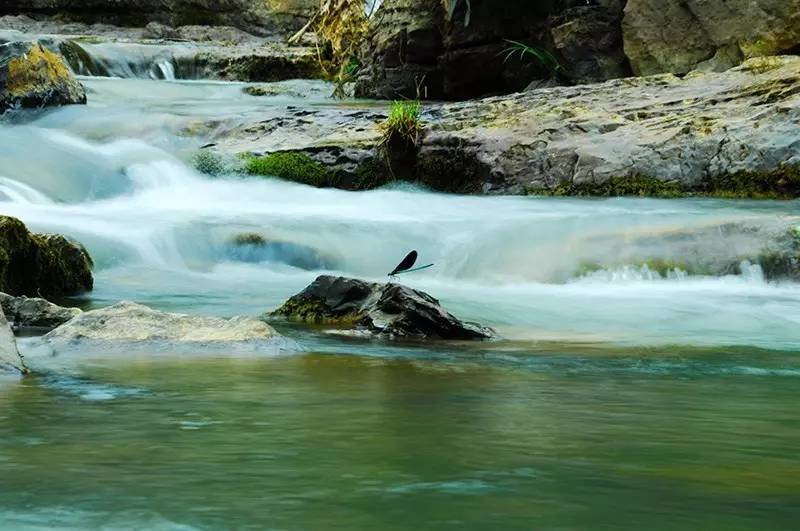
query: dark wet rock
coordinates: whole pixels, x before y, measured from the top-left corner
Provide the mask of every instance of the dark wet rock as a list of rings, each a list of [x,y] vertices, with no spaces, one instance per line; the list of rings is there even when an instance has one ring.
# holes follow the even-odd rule
[[[19,375],[24,374],[28,371],[23,360],[18,351],[15,337],[7,320],[0,307],[0,375],[7,373]]]
[[[136,303],[124,301],[106,308],[84,312],[45,336],[44,341],[56,346],[107,343],[149,343],[163,345],[235,344],[251,342],[263,342],[280,337],[274,329],[262,321],[247,317],[236,317],[228,319],[161,312]]]
[[[372,283],[346,277],[320,276],[302,292],[292,297],[271,315],[313,323],[325,324],[364,331],[376,336],[391,338],[462,340],[489,339],[494,334],[490,329],[461,321],[444,310],[438,301],[426,293],[397,284]]]
[[[0,45],[0,112],[13,107],[31,108],[86,103],[86,96],[84,88],[71,73],[61,56],[45,47],[41,42],[6,42]]]
[[[0,216],[0,291],[16,296],[26,295],[32,297],[53,297],[77,294],[91,290],[93,286],[92,261],[86,249],[80,244],[60,235],[43,235],[31,233],[22,222],[15,218]]]
[[[627,75],[630,71],[624,55],[621,30],[623,0],[533,2],[522,0],[505,1],[501,7],[491,2],[472,2],[469,24],[462,4],[450,21],[441,3],[427,0],[385,0],[375,16],[367,40],[360,53],[362,67],[355,90],[357,95],[382,98],[416,97],[418,90],[423,98],[463,99],[489,94],[505,93],[522,90],[533,81],[557,77],[563,81],[583,82],[600,81]],[[512,39],[550,52],[561,65],[558,73],[554,64],[544,65],[531,56],[505,58]]]
[[[67,322],[81,313],[79,308],[67,308],[59,306],[41,298],[16,297],[0,292],[0,304],[4,313],[14,329],[33,329],[49,331]]]

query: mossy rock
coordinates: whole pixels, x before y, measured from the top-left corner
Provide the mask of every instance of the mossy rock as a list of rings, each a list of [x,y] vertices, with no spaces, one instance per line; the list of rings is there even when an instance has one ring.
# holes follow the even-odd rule
[[[710,176],[700,188],[684,188],[677,182],[658,179],[644,175],[622,176],[615,176],[600,182],[588,181],[579,183],[569,182],[562,182],[553,187],[530,187],[526,190],[529,195],[593,197],[619,197],[624,196],[670,198],[699,196],[732,199],[791,199],[800,197],[800,167],[793,165],[782,165],[772,170],[764,171],[742,171],[731,174]]]
[[[83,246],[60,235],[40,235],[31,233],[22,222],[15,218],[0,216],[0,291],[16,296],[44,297],[44,298],[78,294],[93,289],[92,260]]]
[[[772,199],[791,199],[800,197],[800,167],[793,165],[783,165],[772,170],[766,171],[743,171],[728,175],[716,176],[709,178],[703,192],[716,197],[731,198]]]
[[[268,315],[275,317],[283,317],[290,320],[314,324],[320,324],[338,326],[348,326],[357,324],[367,316],[366,312],[351,311],[343,313],[337,313],[330,308],[323,299],[311,297],[295,296],[285,302],[280,308]]]
[[[218,154],[207,149],[202,149],[194,154],[191,159],[191,163],[194,168],[201,173],[211,176],[218,176],[228,171],[228,167],[222,157]]]
[[[530,188],[526,191],[531,195],[559,196],[598,197],[619,197],[623,196],[672,198],[684,195],[681,187],[677,182],[665,181],[642,175],[635,175],[627,177],[613,177],[601,182],[588,181],[579,183],[569,182],[563,182],[552,188]]]
[[[297,152],[277,152],[261,157],[247,157],[245,164],[246,173],[255,175],[279,177],[288,180],[317,187],[336,187],[340,181],[336,173],[313,159],[305,153]]]
[[[87,102],[84,88],[71,73],[60,55],[49,50],[39,43],[25,42],[13,42],[0,47],[0,111],[16,106],[32,108],[38,107],[82,103]]]

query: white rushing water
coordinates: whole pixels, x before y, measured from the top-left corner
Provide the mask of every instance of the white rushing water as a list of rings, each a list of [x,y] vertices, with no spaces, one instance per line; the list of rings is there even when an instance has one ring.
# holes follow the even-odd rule
[[[231,175],[214,178],[201,175],[184,162],[203,139],[180,134],[190,123],[244,119],[271,106],[288,104],[286,97],[257,99],[243,95],[239,84],[87,79],[90,104],[51,111],[31,122],[0,125],[0,212],[22,218],[33,230],[65,233],[85,243],[96,262],[96,305],[129,298],[163,308],[222,315],[255,314],[274,308],[325,270],[379,280],[412,248],[437,267],[402,280],[437,296],[457,315],[496,327],[504,337],[512,339],[644,344],[743,345],[787,349],[800,347],[800,284],[766,282],[758,267],[745,264],[727,275],[705,276],[674,269],[664,277],[641,264],[651,258],[664,258],[691,263],[722,262],[758,252],[765,235],[798,225],[797,203],[619,199],[597,200],[450,196],[402,187],[360,193],[315,189],[278,180]],[[238,249],[230,242],[238,233],[259,233],[271,243],[266,249]],[[313,98],[291,101],[296,105],[323,104]],[[595,272],[585,264],[613,265]]]

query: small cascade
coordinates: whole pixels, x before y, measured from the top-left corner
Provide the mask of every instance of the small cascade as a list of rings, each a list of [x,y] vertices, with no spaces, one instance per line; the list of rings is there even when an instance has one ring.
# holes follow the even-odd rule
[[[196,59],[198,52],[197,46],[182,43],[170,44],[147,44],[122,42],[88,43],[73,41],[65,41],[60,44],[60,50],[75,75],[132,79],[155,79],[173,81],[177,79],[203,79],[206,73]]]

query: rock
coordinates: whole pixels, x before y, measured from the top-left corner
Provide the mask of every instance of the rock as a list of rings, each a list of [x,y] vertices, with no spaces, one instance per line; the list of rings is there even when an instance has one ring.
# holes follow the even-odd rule
[[[333,269],[336,265],[336,261],[331,257],[324,254],[315,248],[293,242],[268,240],[259,233],[242,233],[235,236],[225,248],[225,259],[248,263],[260,263],[264,262],[285,264],[299,269],[308,270]]]
[[[445,311],[437,300],[425,293],[397,284],[371,283],[346,277],[320,276],[302,292],[292,297],[271,315],[309,322],[352,327],[380,337],[396,338],[462,340],[488,339],[494,335],[490,329],[469,323],[464,323]]]
[[[108,27],[97,28],[84,26],[77,29],[99,33],[70,35],[60,33],[42,37],[35,33],[23,33],[13,30],[3,30],[0,19],[0,43],[25,39],[35,39],[45,50],[61,57],[75,74],[91,76],[139,78],[211,79],[252,82],[271,82],[287,80],[319,78],[320,72],[316,50],[311,47],[289,46],[281,41],[253,36],[232,28],[204,27],[194,26],[175,29],[178,40],[154,39],[150,31],[158,25],[151,25],[148,30]],[[61,32],[62,27],[40,24],[31,28],[43,32]],[[192,37],[191,41],[184,40],[187,34]]]
[[[164,345],[196,345],[204,343],[231,344],[254,342],[263,342],[280,337],[274,329],[262,321],[246,317],[236,317],[229,319],[213,317],[194,316],[157,311],[136,303],[124,301],[106,308],[84,312],[44,336],[43,340],[55,346],[107,343],[144,343]]]
[[[78,294],[93,289],[92,264],[90,256],[83,246],[60,235],[43,235],[30,233],[23,223],[15,218],[0,216],[0,291],[16,296],[49,297]]]
[[[796,0],[629,0],[626,5],[623,26],[625,52],[636,75],[645,75],[667,72],[682,74],[701,67],[722,70],[739,63],[742,58],[790,53],[800,45],[800,3]]]
[[[417,93],[427,99],[462,99],[521,90],[535,80],[558,77],[578,82],[600,81],[628,75],[630,71],[623,52],[621,24],[623,0],[602,0],[589,3],[584,0],[562,0],[553,2],[505,1],[500,9],[492,2],[471,2],[471,15],[467,25],[462,1],[451,21],[440,2],[425,0],[385,0],[374,17],[367,39],[359,54],[362,66],[355,89],[358,96],[383,98],[416,97]],[[511,44],[516,41],[550,52],[561,65],[557,73],[554,64],[544,65],[532,55],[506,57]]]
[[[219,26],[232,26],[256,34],[264,34],[278,31],[287,34],[301,27],[315,6],[315,0],[131,0],[127,1],[111,0],[4,0],[0,6],[0,15],[25,15],[58,17],[62,22],[78,22],[96,24],[114,24],[120,26],[143,27],[152,21],[174,27],[192,25]]]
[[[0,112],[12,107],[18,106],[27,108],[86,103],[86,96],[84,88],[75,78],[67,67],[62,57],[36,42],[8,42],[0,46]]]
[[[409,179],[438,190],[461,193],[502,194],[540,193],[570,195],[676,195],[686,193],[744,197],[797,197],[800,193],[800,144],[797,140],[797,125],[800,121],[800,57],[755,58],[723,73],[695,73],[684,78],[668,75],[624,79],[591,85],[547,88],[469,102],[424,105],[422,117],[425,124],[420,140],[417,164]],[[387,115],[371,107],[353,108],[340,109],[274,109],[250,123],[218,128],[214,148],[222,153],[300,151],[337,173],[341,189],[363,189],[386,183],[380,155],[381,135],[378,125]]]
[[[65,308],[40,298],[16,297],[0,292],[0,304],[4,313],[11,322],[12,326],[15,330],[29,328],[43,329],[49,331],[63,324],[82,313],[79,308]]]
[[[24,374],[28,372],[24,362],[18,351],[15,338],[10,326],[0,307],[0,373]]]

